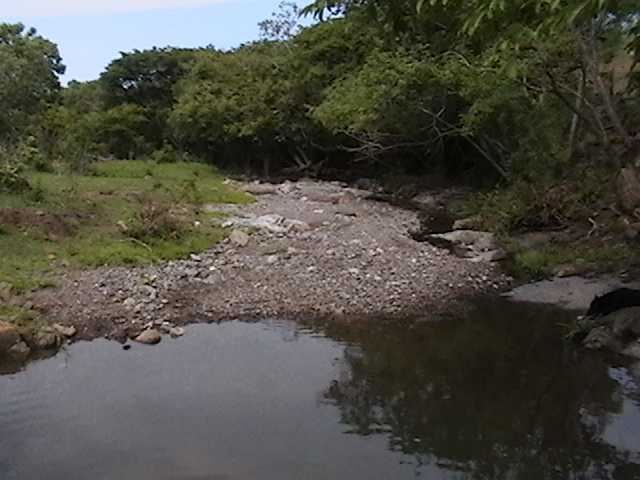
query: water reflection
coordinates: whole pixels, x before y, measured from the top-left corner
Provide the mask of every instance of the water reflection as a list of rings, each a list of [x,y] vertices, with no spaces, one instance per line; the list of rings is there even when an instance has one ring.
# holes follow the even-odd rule
[[[241,323],[190,326],[187,336],[152,347],[137,345],[125,352],[118,343],[103,341],[75,344],[54,358],[30,363],[22,373],[0,376],[0,480],[145,479],[302,479],[373,480],[377,479],[546,480],[588,479],[635,480],[640,472],[640,389],[622,366],[613,368],[607,359],[585,353],[564,340],[554,324],[561,320],[557,311],[499,301],[482,303],[463,320],[439,323],[358,322],[301,327],[291,322]]]
[[[521,305],[506,305],[502,302],[487,302],[479,307],[465,321],[413,327],[391,323],[372,329],[370,325],[330,326],[327,331],[331,337],[352,344],[344,352],[339,376],[324,393],[325,400],[340,408],[342,421],[359,435],[385,434],[390,449],[413,455],[422,465],[434,464],[456,474],[454,478],[475,479],[637,479],[640,472],[640,441],[640,421],[637,386],[623,368],[609,370],[605,361],[597,356],[589,356],[565,341],[554,325],[562,314],[554,310]],[[625,430],[625,442],[614,442],[614,437],[621,438],[621,429]]]

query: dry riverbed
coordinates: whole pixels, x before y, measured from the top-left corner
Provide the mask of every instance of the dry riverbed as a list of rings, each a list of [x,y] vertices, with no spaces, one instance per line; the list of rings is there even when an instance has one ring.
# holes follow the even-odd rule
[[[94,270],[60,273],[57,279],[58,287],[33,292],[24,300],[48,321],[75,326],[79,338],[102,336],[121,339],[134,336],[148,326],[179,325],[196,321],[214,321],[235,318],[327,318],[340,319],[417,316],[432,320],[454,311],[461,299],[483,292],[501,290],[509,281],[494,263],[458,258],[446,250],[413,240],[407,232],[418,224],[415,213],[366,198],[366,192],[348,188],[339,183],[307,181],[277,185],[249,184],[243,187],[255,196],[257,201],[249,205],[209,205],[205,207],[229,216],[223,219],[232,231],[231,237],[208,251],[185,260],[167,262],[151,267],[105,267]]]

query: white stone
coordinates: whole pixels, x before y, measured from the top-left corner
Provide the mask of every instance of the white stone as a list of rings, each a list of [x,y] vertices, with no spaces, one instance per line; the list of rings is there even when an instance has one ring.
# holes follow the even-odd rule
[[[185,329],[181,327],[174,327],[169,330],[169,335],[173,338],[179,337],[184,335],[185,333]]]
[[[76,327],[72,325],[68,326],[63,325],[58,323],[54,323],[52,326],[56,331],[65,337],[73,337],[77,332],[77,331]]]
[[[243,247],[249,244],[249,235],[241,230],[233,230],[229,236],[229,240],[232,244]]]

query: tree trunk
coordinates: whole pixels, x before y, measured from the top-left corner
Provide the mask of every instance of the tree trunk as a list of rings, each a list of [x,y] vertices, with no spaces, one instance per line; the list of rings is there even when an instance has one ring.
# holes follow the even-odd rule
[[[576,139],[580,116],[575,112],[582,111],[584,94],[586,81],[586,72],[582,68],[578,86],[578,95],[575,100],[575,110],[572,117],[570,128],[568,144],[569,144],[569,155],[572,156],[575,149]]]

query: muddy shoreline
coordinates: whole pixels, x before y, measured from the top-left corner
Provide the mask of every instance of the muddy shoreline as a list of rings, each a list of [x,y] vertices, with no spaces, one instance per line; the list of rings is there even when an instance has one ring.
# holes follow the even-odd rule
[[[151,326],[181,325],[192,322],[208,322],[239,318],[333,319],[341,321],[372,318],[405,318],[438,319],[459,309],[461,300],[485,293],[503,291],[512,280],[502,273],[496,263],[459,258],[447,250],[413,240],[408,232],[418,224],[416,213],[367,198],[369,193],[340,184],[306,180],[277,185],[251,184],[240,186],[255,196],[256,202],[249,205],[207,205],[204,209],[216,214],[207,221],[225,222],[234,233],[224,242],[186,260],[171,261],[148,267],[104,267],[93,270],[58,272],[55,279],[59,287],[31,292],[20,300],[48,322],[74,326],[80,339],[103,337],[124,340]],[[258,219],[258,225],[242,223]]]

